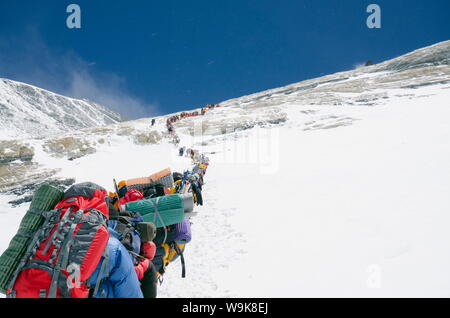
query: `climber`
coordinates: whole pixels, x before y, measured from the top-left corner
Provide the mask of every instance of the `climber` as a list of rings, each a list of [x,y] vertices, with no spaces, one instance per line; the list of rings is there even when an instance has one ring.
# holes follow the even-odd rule
[[[92,289],[90,297],[95,298],[143,298],[143,296],[138,278],[130,255],[126,249],[117,238],[111,235],[107,245],[109,256],[105,266],[108,266],[109,271],[103,271],[104,274],[99,277],[99,273],[105,260],[101,261],[94,272],[89,279],[90,285],[95,286],[98,280],[102,281],[96,294]]]
[[[167,127],[169,133],[172,133],[173,132],[173,128],[172,124],[168,124]]]

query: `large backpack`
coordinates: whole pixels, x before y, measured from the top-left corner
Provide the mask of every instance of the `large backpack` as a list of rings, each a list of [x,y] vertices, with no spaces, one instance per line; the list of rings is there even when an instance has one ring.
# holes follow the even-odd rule
[[[157,246],[156,254],[153,261],[159,277],[164,274],[168,265],[173,262],[179,257],[180,257],[182,269],[182,278],[186,277],[186,268],[184,254],[186,244],[190,242],[192,237],[190,224],[190,220],[184,220],[183,222],[167,227],[167,233],[161,228],[157,229],[156,236],[153,241]]]
[[[111,234],[115,236],[130,253],[133,260],[138,254],[139,256],[142,241],[141,239],[141,235],[138,229],[138,224],[142,224],[143,220],[141,216],[137,213],[129,212],[125,212],[113,218],[109,222],[109,230]]]
[[[64,194],[63,198],[52,211],[46,212],[34,211],[45,218],[44,223],[33,233],[24,258],[16,270],[7,292],[7,297],[28,298],[88,298],[90,288],[88,280],[101,261],[103,263],[98,278],[105,277],[108,267],[108,252],[107,246],[109,235],[107,226],[108,216],[108,208],[105,198],[107,194],[106,190],[93,183],[83,183],[71,186]],[[96,293],[101,282],[99,278],[94,289]]]
[[[186,277],[186,269],[185,260],[184,256],[185,244],[182,244],[174,242],[170,242],[157,246],[156,254],[153,263],[157,272],[158,278],[161,278],[165,273],[166,269],[169,264],[173,262],[180,257],[181,261],[182,271],[181,277],[184,278]],[[159,281],[162,282],[162,280]]]

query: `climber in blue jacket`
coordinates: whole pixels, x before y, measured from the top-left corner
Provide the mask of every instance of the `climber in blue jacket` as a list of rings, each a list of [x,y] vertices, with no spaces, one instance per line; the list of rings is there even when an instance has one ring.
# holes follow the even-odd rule
[[[90,296],[94,298],[143,298],[143,296],[133,262],[129,253],[119,240],[112,235],[111,234],[107,246],[109,254],[107,263],[109,271],[102,270],[102,266],[106,259],[102,259],[94,272],[90,277],[89,282],[92,287],[91,293],[93,292],[97,282],[100,271],[102,271],[100,284],[97,293]]]

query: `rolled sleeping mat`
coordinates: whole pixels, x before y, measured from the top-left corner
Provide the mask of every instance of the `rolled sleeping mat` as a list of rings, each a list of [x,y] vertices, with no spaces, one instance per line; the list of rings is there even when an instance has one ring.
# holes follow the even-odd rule
[[[192,238],[191,227],[190,221],[186,219],[184,221],[179,223],[175,225],[174,234],[175,235],[174,240],[177,243],[182,244],[186,244],[190,242]]]
[[[192,193],[185,193],[183,194],[179,194],[179,195],[183,201],[184,211],[186,213],[188,213],[193,212],[194,206],[194,201]]]
[[[174,182],[172,174],[172,173],[169,167],[165,169],[160,171],[149,176],[150,177],[137,178],[126,180],[126,185],[130,187],[130,186],[139,185],[144,185],[161,184],[164,186],[169,188],[174,186]]]
[[[173,176],[171,171],[170,168],[167,168],[163,170],[153,174],[148,177],[155,183],[161,184],[167,187],[173,187],[174,179],[173,181]]]
[[[50,185],[44,184],[38,188],[35,192],[29,209],[21,221],[18,232],[12,239],[8,247],[0,257],[0,292],[5,294],[9,283],[17,267],[24,257],[29,244],[32,239],[32,234],[41,227],[45,219],[42,215],[34,213],[34,211],[51,211],[56,205],[63,198],[64,192]]]
[[[154,184],[160,184],[168,188],[174,187],[174,180],[172,174],[173,173],[170,173],[158,179],[159,180],[154,181]]]
[[[179,194],[173,194],[160,197],[141,200],[126,203],[123,209],[127,211],[140,213],[145,222],[154,222],[157,228],[175,224],[184,221],[184,202],[182,198]],[[155,212],[155,207],[157,207],[159,213],[159,217]]]
[[[141,177],[143,178],[139,178],[129,179],[125,181],[127,186],[130,186],[142,184],[151,184],[152,181],[147,177]]]

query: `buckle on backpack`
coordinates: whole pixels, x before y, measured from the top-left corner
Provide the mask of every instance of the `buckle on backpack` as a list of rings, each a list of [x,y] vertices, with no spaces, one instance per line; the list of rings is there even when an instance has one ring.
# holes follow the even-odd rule
[[[39,297],[41,298],[45,298],[47,297],[47,293],[46,289],[40,289],[39,293]]]

